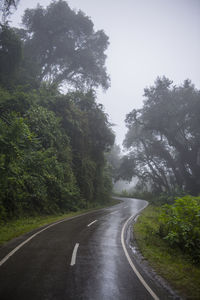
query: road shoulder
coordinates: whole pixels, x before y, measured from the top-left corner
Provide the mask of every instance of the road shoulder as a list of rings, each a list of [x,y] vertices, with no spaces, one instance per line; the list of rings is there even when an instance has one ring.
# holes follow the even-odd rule
[[[181,300],[182,298],[178,294],[169,284],[166,280],[165,280],[158,274],[156,272],[150,265],[146,259],[144,258],[139,249],[136,239],[134,235],[133,228],[134,224],[137,222],[139,215],[140,214],[136,214],[130,221],[127,225],[125,231],[125,240],[126,248],[133,263],[134,264],[141,275],[147,283],[152,289],[159,298],[163,300],[166,299],[172,299]]]

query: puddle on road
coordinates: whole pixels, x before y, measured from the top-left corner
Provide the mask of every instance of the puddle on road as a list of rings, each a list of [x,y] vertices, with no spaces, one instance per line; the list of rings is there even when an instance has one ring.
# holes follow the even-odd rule
[[[137,254],[137,248],[133,246],[129,245],[130,249],[132,250],[133,254]]]

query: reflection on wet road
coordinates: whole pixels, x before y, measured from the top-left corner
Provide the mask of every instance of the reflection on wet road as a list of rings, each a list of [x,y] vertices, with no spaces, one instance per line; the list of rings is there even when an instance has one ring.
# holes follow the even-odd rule
[[[72,299],[103,300],[115,299],[119,300],[134,299],[139,300],[152,299],[152,297],[140,281],[131,268],[123,249],[121,241],[121,233],[124,223],[130,216],[135,214],[146,205],[145,201],[133,199],[123,199],[123,202],[113,207],[86,214],[58,224],[37,235],[5,262],[0,268],[0,299],[6,300],[19,299],[35,299],[48,300],[53,299],[58,300],[63,299],[68,300]],[[11,251],[15,242],[12,243],[0,250],[1,260],[4,250]]]

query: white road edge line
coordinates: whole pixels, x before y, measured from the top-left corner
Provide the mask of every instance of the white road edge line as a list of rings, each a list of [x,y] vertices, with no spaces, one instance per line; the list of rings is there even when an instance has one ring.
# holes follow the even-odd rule
[[[139,214],[135,217],[134,221],[136,222],[138,219],[139,218]]]
[[[96,220],[92,222],[87,225],[87,227],[89,227],[96,222],[98,221]]]
[[[92,212],[88,212],[76,216],[70,217],[72,218],[67,218],[51,224],[48,226],[37,232],[31,236],[23,242],[20,244],[10,252],[1,260],[0,261],[0,267],[13,255],[21,248],[31,240],[38,235],[44,231],[50,228],[51,227],[63,222],[69,221],[76,218],[86,215],[90,214]],[[95,209],[94,213],[96,211]]]
[[[76,243],[76,244],[73,251],[70,265],[72,266],[75,265],[76,261],[76,257],[78,248],[79,247],[79,243]]]
[[[133,215],[129,218],[128,218],[123,227],[121,233],[121,241],[123,249],[125,253],[127,259],[131,267],[138,278],[143,285],[153,298],[155,300],[159,300],[158,296],[156,295],[145,281],[139,272],[136,268],[131,259],[126,248],[124,239],[124,235],[125,229],[128,223],[135,215]],[[138,213],[137,214],[145,208],[149,204],[147,203],[144,208],[140,209]]]
[[[53,226],[65,221],[67,220],[62,220],[60,221],[59,221],[50,225],[39,231],[34,234],[27,239],[23,242],[20,244],[4,257],[0,262],[0,266],[1,266],[16,252],[27,243],[42,232],[48,229]]]

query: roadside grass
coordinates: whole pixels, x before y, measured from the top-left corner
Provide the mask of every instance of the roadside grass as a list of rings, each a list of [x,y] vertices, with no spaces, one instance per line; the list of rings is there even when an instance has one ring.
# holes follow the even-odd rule
[[[75,212],[68,212],[64,214],[50,215],[40,215],[32,217],[21,217],[18,219],[14,219],[9,221],[5,223],[0,223],[0,246],[13,239],[40,227],[53,223],[57,221],[75,216],[79,215],[83,213],[89,212],[93,210],[99,209],[111,206],[118,204],[121,201],[114,199],[113,199],[104,205],[95,205],[87,209],[83,209]]]
[[[163,239],[159,237],[158,233],[159,225],[158,216],[161,208],[151,205],[150,204],[143,212],[134,225],[134,234],[139,248],[141,252],[144,257],[158,274],[169,282],[172,288],[174,288],[185,299],[191,300],[196,299],[200,299],[200,266],[197,266],[192,263],[188,256],[183,254],[180,249],[171,248]]]

